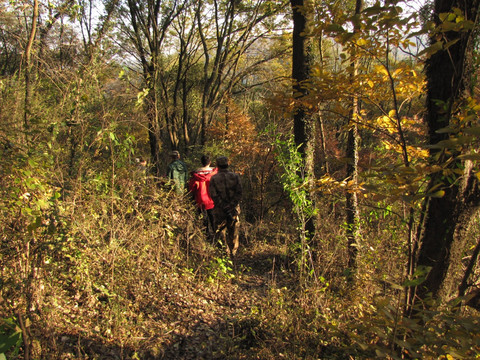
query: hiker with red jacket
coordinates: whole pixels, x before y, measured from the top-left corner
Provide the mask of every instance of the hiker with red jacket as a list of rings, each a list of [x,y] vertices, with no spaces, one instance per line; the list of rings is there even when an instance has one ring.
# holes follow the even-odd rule
[[[213,213],[214,203],[209,193],[208,189],[211,177],[217,173],[217,169],[215,169],[210,166],[211,162],[209,155],[203,155],[201,158],[201,162],[203,166],[197,169],[191,173],[191,177],[189,183],[189,190],[193,195],[200,212],[202,213],[208,236],[213,238],[214,232],[214,222]]]

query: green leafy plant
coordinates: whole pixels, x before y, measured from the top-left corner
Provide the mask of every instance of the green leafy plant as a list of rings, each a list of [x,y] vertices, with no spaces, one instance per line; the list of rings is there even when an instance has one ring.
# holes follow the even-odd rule
[[[230,258],[222,257],[217,257],[211,261],[208,267],[208,272],[209,274],[207,280],[210,282],[214,282],[220,280],[227,280],[232,279],[236,276],[233,273],[233,263]]]
[[[298,262],[301,275],[308,274],[313,274],[313,266],[308,265],[311,258],[311,252],[309,242],[311,234],[307,231],[307,222],[315,215],[316,210],[309,196],[309,179],[306,175],[302,156],[294,142],[293,135],[284,140],[277,136],[275,144],[277,151],[277,159],[284,171],[281,177],[284,191],[288,194],[293,206],[293,211],[296,216],[297,226],[300,236],[298,243],[293,244],[293,249],[299,252],[300,256]]]
[[[401,359],[407,356],[413,359],[469,359],[478,358],[480,351],[480,336],[471,330],[479,326],[479,318],[468,314],[462,315],[452,306],[435,311],[418,308],[416,312],[417,316],[413,318],[402,317],[401,306],[395,301],[383,298],[376,301],[363,316],[360,322],[355,324],[355,329],[349,329],[355,350],[368,358],[373,357],[396,359]]]
[[[19,326],[18,326],[14,317],[10,317],[12,318],[0,319],[0,360],[7,360],[6,354],[9,353],[13,357],[17,355],[21,346],[23,342],[22,332]]]

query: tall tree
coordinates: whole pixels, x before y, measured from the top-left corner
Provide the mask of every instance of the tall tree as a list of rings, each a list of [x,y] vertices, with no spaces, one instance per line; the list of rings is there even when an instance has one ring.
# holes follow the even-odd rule
[[[262,58],[258,55],[255,61],[245,61],[246,56],[256,43],[272,31],[280,20],[274,17],[282,8],[283,2],[217,0],[192,2],[186,1],[173,1],[165,2],[150,0],[141,2],[127,0],[130,22],[124,29],[129,35],[129,40],[135,47],[134,55],[142,65],[146,93],[145,102],[148,116],[151,153],[155,163],[160,164],[159,150],[161,146],[173,148],[184,147],[186,152],[190,144],[197,142],[204,145],[207,128],[211,123],[218,110],[232,94],[234,88],[240,84],[242,79],[252,74],[260,65],[279,55],[272,52],[272,56]]]
[[[347,140],[346,155],[348,160],[346,177],[356,185],[358,181],[358,128],[359,100],[357,95],[353,94],[351,98],[349,119]],[[357,243],[357,235],[359,222],[358,207],[358,201],[356,191],[347,191],[346,196],[346,232],[348,247],[348,266],[353,269],[356,265]],[[353,84],[358,71],[358,60],[356,55],[355,47],[352,52],[352,58],[350,66],[350,82]],[[363,0],[356,0],[355,15],[359,15],[363,6]],[[354,22],[354,33],[359,32],[359,22]]]
[[[434,298],[443,299],[451,289],[450,274],[456,271],[465,242],[464,232],[469,220],[478,208],[480,201],[480,191],[471,161],[462,160],[459,156],[468,152],[468,146],[450,147],[448,142],[449,132],[440,130],[449,127],[455,132],[462,133],[468,132],[468,127],[475,125],[458,117],[465,111],[466,102],[461,102],[471,94],[475,31],[478,25],[479,0],[434,0],[433,20],[437,27],[431,38],[432,49],[439,49],[430,56],[426,62],[427,88],[427,99],[425,119],[429,130],[429,143],[432,147],[431,154],[432,161],[442,166],[442,170],[431,176],[429,187],[431,192],[442,189],[437,196],[426,198],[426,212],[422,230],[417,266],[427,270],[426,281],[417,289],[417,296],[423,301],[430,293]]]
[[[295,144],[303,160],[302,169],[299,169],[300,175],[306,179],[311,179],[313,175],[314,163],[314,123],[312,115],[307,109],[304,102],[306,97],[309,93],[308,88],[312,59],[312,37],[308,35],[309,27],[312,23],[313,12],[312,7],[313,3],[309,0],[290,0],[293,17],[292,52],[292,63],[293,95],[295,102],[293,118],[293,128]],[[309,234],[310,239],[314,236],[315,230],[314,220],[311,216],[305,225],[305,229]]]
[[[235,0],[213,0],[213,3],[206,6],[204,1],[199,1],[196,14],[198,26],[198,32],[201,39],[203,50],[203,66],[201,99],[200,132],[200,143],[205,144],[205,130],[210,124],[216,111],[232,94],[233,89],[246,77],[255,71],[258,66],[278,56],[275,52],[265,58],[259,58],[252,62],[243,62],[248,53],[259,41],[272,33],[282,21],[277,15],[284,10],[284,0],[276,2],[259,0],[250,2],[246,2]]]
[[[175,0],[164,3],[159,0],[149,0],[138,2],[134,0],[128,0],[127,2],[130,19],[130,24],[133,31],[129,33],[130,39],[136,48],[136,55],[141,63],[145,89],[145,105],[148,121],[148,132],[151,156],[154,167],[154,172],[159,176],[161,164],[160,150],[161,142],[160,129],[162,125],[159,102],[159,96],[160,90],[158,87],[159,83],[158,79],[161,68],[160,58],[167,32],[172,22],[180,13],[184,6]],[[174,132],[168,130],[169,123],[167,123],[167,131],[169,135],[170,147],[177,148],[178,142]]]

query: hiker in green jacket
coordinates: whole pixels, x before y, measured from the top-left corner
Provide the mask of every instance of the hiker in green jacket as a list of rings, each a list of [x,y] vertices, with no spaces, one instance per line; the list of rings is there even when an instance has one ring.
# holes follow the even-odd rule
[[[172,161],[168,166],[167,172],[167,176],[174,184],[175,191],[180,194],[184,192],[186,188],[188,180],[188,173],[186,164],[180,160],[180,154],[177,150],[173,150],[170,154]]]

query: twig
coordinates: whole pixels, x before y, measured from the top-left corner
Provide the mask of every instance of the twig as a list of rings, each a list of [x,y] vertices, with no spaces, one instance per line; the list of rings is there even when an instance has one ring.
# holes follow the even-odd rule
[[[23,321],[22,315],[19,312],[16,314],[19,322],[20,327],[22,331],[22,334],[24,346],[24,358],[25,360],[29,360],[30,358],[30,354],[29,337],[27,331],[27,330]]]

